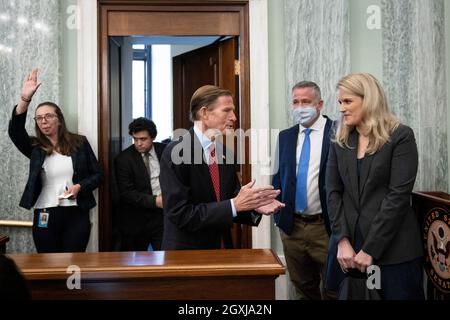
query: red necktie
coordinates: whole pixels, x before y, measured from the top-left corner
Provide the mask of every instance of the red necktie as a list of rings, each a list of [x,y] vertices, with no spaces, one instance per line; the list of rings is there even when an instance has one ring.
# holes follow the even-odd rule
[[[210,173],[214,188],[214,190],[216,195],[216,199],[219,203],[220,199],[220,185],[219,170],[215,155],[215,145],[213,142],[210,147],[209,168]],[[221,237],[221,249],[225,249],[225,246],[223,237]]]
[[[213,142],[210,147],[209,168],[210,173],[214,188],[214,190],[216,195],[216,199],[219,203],[220,199],[220,185],[219,170],[215,155],[215,145]]]

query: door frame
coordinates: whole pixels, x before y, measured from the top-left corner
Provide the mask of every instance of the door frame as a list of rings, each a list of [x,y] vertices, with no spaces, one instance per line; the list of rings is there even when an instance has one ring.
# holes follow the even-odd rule
[[[110,121],[109,104],[108,36],[127,36],[121,30],[126,30],[129,26],[126,19],[123,19],[122,28],[116,24],[111,23],[110,17],[128,16],[128,14],[141,15],[146,13],[163,12],[173,13],[179,15],[184,13],[209,15],[215,12],[237,14],[239,21],[239,28],[231,28],[237,30],[240,41],[240,81],[241,85],[240,96],[240,127],[245,131],[251,128],[250,91],[249,12],[250,0],[191,0],[184,1],[174,0],[129,0],[97,0],[98,28],[98,86],[98,156],[101,167],[104,173],[103,180],[99,189],[98,242],[100,251],[110,251],[112,247],[112,233],[110,185],[111,181],[109,174],[110,169],[109,152],[109,125]],[[244,227],[242,235],[243,247],[252,247],[252,233],[250,227]],[[241,168],[243,183],[247,183],[252,178],[252,166],[247,162]],[[186,28],[182,32],[174,31],[172,35],[208,35],[204,28],[193,32],[203,34],[194,34],[190,28]],[[224,28],[226,32],[230,32],[229,26],[219,23],[212,28],[215,34]],[[245,155],[250,153],[249,146],[245,143]],[[145,34],[153,34],[146,31]]]

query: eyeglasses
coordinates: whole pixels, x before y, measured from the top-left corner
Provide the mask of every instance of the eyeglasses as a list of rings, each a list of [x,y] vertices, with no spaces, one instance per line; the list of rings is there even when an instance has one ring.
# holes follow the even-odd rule
[[[34,117],[34,120],[37,122],[41,122],[45,119],[47,121],[54,119],[54,118],[58,116],[57,115],[53,113],[48,113],[42,116],[38,116]]]

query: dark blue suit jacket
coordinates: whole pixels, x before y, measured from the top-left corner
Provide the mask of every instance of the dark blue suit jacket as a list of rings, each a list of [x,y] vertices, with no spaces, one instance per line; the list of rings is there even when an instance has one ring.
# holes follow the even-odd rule
[[[9,136],[20,152],[30,159],[30,163],[28,180],[19,205],[24,208],[29,209],[34,206],[40,194],[42,187],[40,173],[46,156],[45,152],[40,147],[33,145],[33,138],[29,136],[25,129],[26,112],[16,116],[16,108],[14,108],[9,125],[8,132]],[[75,153],[71,155],[73,166],[74,174],[72,179],[74,184],[80,184],[81,188],[77,196],[77,203],[81,210],[86,211],[96,206],[96,202],[92,192],[99,186],[101,178],[101,173],[99,165],[95,156],[86,138],[84,137],[84,142],[81,146]]]
[[[273,177],[272,184],[275,189],[281,190],[278,200],[287,205],[274,216],[276,225],[288,235],[292,233],[294,223],[295,205],[296,179],[296,148],[299,131],[299,125],[296,125],[280,132],[278,140],[277,151],[278,162],[279,166],[276,173]],[[328,154],[332,132],[333,122],[328,117],[324,116],[327,120],[325,124],[320,165],[319,180],[319,189],[321,205],[326,228],[329,235],[331,232],[327,210],[325,183],[325,176]]]

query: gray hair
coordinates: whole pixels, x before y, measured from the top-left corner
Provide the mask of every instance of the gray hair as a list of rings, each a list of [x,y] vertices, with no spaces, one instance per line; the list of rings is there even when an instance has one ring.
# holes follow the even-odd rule
[[[321,92],[320,88],[315,82],[309,81],[303,81],[299,82],[292,87],[292,91],[296,90],[294,89],[307,88],[313,88],[315,95],[315,97],[319,100],[321,100]]]

